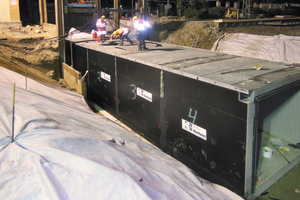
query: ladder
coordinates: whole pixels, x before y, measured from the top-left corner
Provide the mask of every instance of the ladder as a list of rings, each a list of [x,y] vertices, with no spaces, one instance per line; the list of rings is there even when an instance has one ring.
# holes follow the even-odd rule
[[[192,48],[196,48],[197,45],[200,38],[200,35],[198,38],[194,38],[193,42],[191,46]]]

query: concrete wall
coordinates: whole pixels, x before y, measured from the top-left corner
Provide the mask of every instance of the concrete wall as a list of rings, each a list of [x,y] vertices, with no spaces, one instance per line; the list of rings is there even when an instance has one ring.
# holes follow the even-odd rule
[[[75,90],[78,93],[84,96],[85,97],[87,96],[86,89],[86,85],[85,81],[79,79],[82,77],[81,73],[76,70],[65,63],[63,63],[63,73],[64,79],[68,84],[70,88]]]
[[[122,24],[128,27],[133,27],[133,23],[134,24],[132,19],[129,20],[125,19],[120,19],[120,23],[122,26]]]
[[[11,22],[20,21],[19,4],[19,0],[1,0],[0,13],[0,22]]]
[[[9,17],[10,13],[9,4],[9,0],[2,0],[0,8],[0,22],[1,22],[9,21],[10,19],[10,15]]]

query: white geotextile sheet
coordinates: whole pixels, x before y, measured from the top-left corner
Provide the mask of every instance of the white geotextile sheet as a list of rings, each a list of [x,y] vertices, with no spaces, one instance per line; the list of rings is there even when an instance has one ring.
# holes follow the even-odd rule
[[[269,36],[255,35],[251,34],[239,33],[232,34],[226,34],[217,41],[215,43],[211,50],[228,54],[236,55],[267,60],[281,62],[290,63],[288,64],[296,63],[300,63],[300,37],[298,36],[279,35]]]
[[[243,199],[227,189],[204,180],[196,176],[183,164],[166,154],[139,139],[130,132],[104,117],[93,113],[84,103],[83,96],[60,89],[46,86],[31,79],[27,79],[27,90],[25,85],[24,77],[8,70],[0,67],[0,199],[47,199],[51,200],[60,199],[131,199],[186,199]],[[11,143],[13,96],[13,83],[16,83],[15,97],[14,128],[15,140]]]

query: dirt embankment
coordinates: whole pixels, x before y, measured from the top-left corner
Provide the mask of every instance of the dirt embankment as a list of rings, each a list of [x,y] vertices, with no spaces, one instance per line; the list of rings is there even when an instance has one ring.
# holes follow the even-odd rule
[[[57,38],[52,38],[52,36],[46,32],[45,32],[38,26],[30,26],[24,27],[16,25],[4,24],[0,24],[0,65],[4,67],[33,79],[57,86],[68,87],[63,80],[59,78],[59,63],[58,42]]]
[[[241,33],[261,35],[266,35],[270,36],[282,34],[296,36],[300,36],[300,26],[266,26],[262,25],[252,26],[244,26],[236,27],[218,28],[213,22],[213,20],[209,21],[191,21],[180,18],[163,17],[152,21],[153,26],[149,32],[149,39],[151,40],[174,44],[179,45],[188,46],[192,46],[193,42],[198,41],[196,47],[199,48],[211,50],[215,42],[226,33]]]
[[[152,40],[167,43],[186,46],[194,46],[197,42],[197,48],[207,49],[211,49],[215,41],[223,35],[223,32],[220,32],[213,22],[192,21],[188,21],[183,19],[169,19],[161,18],[154,22],[152,27],[149,32],[149,39]]]

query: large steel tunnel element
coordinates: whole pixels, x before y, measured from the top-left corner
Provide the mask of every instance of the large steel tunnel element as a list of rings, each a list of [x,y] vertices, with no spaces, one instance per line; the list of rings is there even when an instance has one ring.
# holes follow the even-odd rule
[[[261,155],[261,147],[268,144],[263,130],[275,131],[285,142],[298,140],[299,125],[291,122],[290,115],[299,120],[300,80],[300,73],[299,68],[289,67],[281,63],[223,54],[210,51],[174,46],[166,44],[162,48],[151,43],[152,48],[146,51],[136,51],[133,46],[115,47],[104,44],[100,45],[88,38],[71,41],[66,40],[66,63],[83,74],[89,70],[86,80],[88,100],[95,103],[165,152],[182,162],[204,179],[221,185],[248,199],[253,199],[262,193],[284,174],[299,162],[300,156],[300,151],[292,150],[288,154],[289,163],[277,152],[273,159],[264,159]],[[228,66],[234,65],[239,68],[261,62],[264,64],[265,71],[247,73],[248,79],[233,75],[234,81],[226,81],[220,72],[227,71]],[[264,177],[263,182],[257,182],[257,176],[262,173]]]
[[[83,74],[89,67],[89,74],[87,82],[89,100],[94,102],[157,146],[174,157],[187,165],[201,177],[224,186],[243,196],[244,190],[245,165],[246,125],[247,106],[238,100],[238,92],[190,79],[186,77],[129,60],[79,46],[73,45],[74,68]],[[67,64],[71,64],[70,53],[67,57]],[[198,132],[204,131],[201,137],[197,136]],[[209,130],[209,135],[204,133]],[[68,49],[67,54],[71,52]]]

